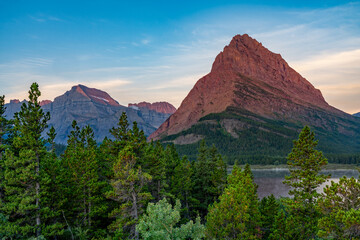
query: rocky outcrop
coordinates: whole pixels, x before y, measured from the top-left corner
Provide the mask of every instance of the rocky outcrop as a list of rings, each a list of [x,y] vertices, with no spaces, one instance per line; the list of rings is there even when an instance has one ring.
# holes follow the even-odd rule
[[[88,99],[89,99],[93,102],[103,105],[118,106],[120,106],[120,104],[112,98],[111,98],[109,94],[103,91],[93,88],[89,88],[83,85],[72,86],[71,92],[75,92],[83,96]]]
[[[42,106],[52,103],[52,101],[50,100],[43,100],[40,102],[40,106]]]
[[[16,104],[20,103],[20,100],[18,99],[14,99],[10,100],[11,105],[12,104]]]
[[[145,102],[141,102],[139,103],[133,103],[135,104],[130,103],[129,102],[128,107],[135,107],[142,108],[146,108],[150,110],[153,110],[157,112],[168,114],[173,114],[176,110],[176,108],[171,104],[167,102],[159,102],[151,103]]]
[[[148,122],[151,122],[154,127],[158,128],[170,115],[176,111],[176,108],[171,104],[167,102],[157,102],[153,103],[143,102],[139,102],[141,103],[137,103],[133,104],[129,102],[128,107],[136,110],[141,112],[141,116]]]
[[[14,99],[9,101],[11,102],[7,104],[5,104],[6,109],[5,114],[6,118],[9,119],[13,118],[13,117],[15,113],[20,111],[21,109],[21,105],[27,101],[25,100],[21,101],[21,103],[18,99]]]
[[[324,99],[320,91],[287,64],[280,54],[276,54],[270,51],[254,39],[245,34],[235,36],[230,43],[215,59],[210,73],[199,80],[183,101],[177,111],[164,122],[157,131],[149,137],[156,140],[166,136],[176,134],[191,127],[203,117],[209,114],[223,112],[229,107],[234,107],[245,110],[270,119],[298,122],[316,126],[329,127],[329,122],[323,120],[321,116],[328,115],[333,119],[339,117],[347,119],[351,116],[329,105]]]

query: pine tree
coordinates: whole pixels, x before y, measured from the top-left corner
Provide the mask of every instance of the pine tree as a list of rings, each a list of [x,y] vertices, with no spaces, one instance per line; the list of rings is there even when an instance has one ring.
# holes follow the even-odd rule
[[[137,123],[133,122],[132,130],[130,129],[126,114],[124,111],[119,120],[118,126],[110,131],[114,139],[107,142],[112,156],[112,172],[110,175],[110,180],[111,190],[106,193],[107,198],[111,199],[119,203],[121,207],[115,207],[108,216],[116,219],[109,227],[110,230],[118,234],[132,238],[138,238],[138,233],[134,228],[146,203],[151,199],[151,194],[146,190],[152,178],[145,170],[150,171],[151,166],[147,166],[147,161],[153,157],[147,158],[146,153],[147,146],[146,139],[144,132],[137,127]],[[154,194],[160,195],[162,190],[156,191],[162,187],[153,189]]]
[[[155,145],[152,143],[146,145],[144,153],[144,157],[142,159],[141,166],[143,171],[147,173],[152,176],[152,181],[148,185],[149,190],[153,198],[152,202],[157,202],[162,199],[167,195],[166,190],[167,185],[166,180],[166,170],[164,150],[160,142],[156,142]]]
[[[225,162],[222,157],[218,152],[217,148],[213,145],[208,149],[209,153],[210,163],[210,167],[212,170],[211,178],[212,184],[211,191],[214,196],[217,196],[214,198],[216,198],[221,195],[226,185],[227,177],[227,167]]]
[[[183,207],[181,212],[184,217],[184,220],[191,220],[191,209],[195,203],[195,199],[191,195],[194,185],[192,180],[193,170],[192,166],[186,156],[184,156],[174,170],[174,174],[171,178],[170,184],[171,184],[169,191],[173,199],[179,199]]]
[[[320,219],[318,224],[319,228],[318,236],[327,239],[360,239],[360,182],[353,177],[351,179],[344,176],[336,183],[332,181],[330,186],[326,186],[322,195],[318,202],[318,205],[324,216]]]
[[[200,222],[200,218],[198,218],[194,224],[192,220],[180,226],[177,226],[180,220],[180,213],[181,205],[178,199],[173,209],[172,206],[165,198],[154,204],[155,203],[150,203],[147,208],[146,212],[141,218],[138,223],[136,227],[143,239],[150,240],[162,240],[175,239],[179,240],[192,239],[202,239],[204,236],[204,232],[205,228]]]
[[[170,144],[166,146],[164,153],[164,157],[166,158],[164,163],[165,165],[165,176],[167,188],[167,191],[172,199],[173,199],[177,198],[175,196],[177,192],[176,189],[174,193],[173,189],[173,185],[174,177],[176,173],[175,169],[180,163],[180,158],[178,154],[174,145],[175,144]],[[175,202],[176,201],[172,202],[175,203]]]
[[[194,164],[194,172],[192,180],[194,184],[193,193],[193,197],[196,199],[197,203],[194,210],[202,217],[206,216],[208,210],[208,206],[216,200],[221,194],[225,186],[226,182],[227,175],[226,170],[226,165],[222,159],[221,155],[217,151],[214,145],[210,148],[207,147],[204,139],[200,144],[197,160]]]
[[[6,134],[8,122],[6,118],[5,117],[5,111],[6,109],[4,105],[5,105],[5,96],[0,96],[0,161],[2,158],[3,154],[5,150],[5,142],[4,135]]]
[[[274,217],[274,221],[272,225],[268,239],[271,240],[291,240],[293,239],[295,234],[293,229],[291,229],[292,224],[286,225],[292,220],[287,219],[285,214],[283,210],[280,210]]]
[[[151,194],[145,191],[144,187],[151,180],[151,176],[143,172],[140,165],[136,167],[137,158],[132,145],[128,143],[121,151],[118,158],[113,167],[114,177],[111,181],[112,191],[107,193],[107,197],[116,201],[119,202],[120,206],[112,211],[109,215],[116,219],[109,227],[113,232],[119,231],[124,233],[128,237],[132,239],[138,239],[139,237],[138,233],[135,228],[140,216],[147,201],[151,199]]]
[[[47,134],[48,136],[47,142],[50,144],[50,151],[46,155],[43,161],[42,166],[42,173],[41,171],[42,179],[42,205],[46,207],[46,211],[42,211],[47,214],[47,217],[43,220],[44,224],[43,232],[47,234],[44,234],[49,237],[54,237],[62,235],[64,226],[63,220],[61,214],[61,205],[62,201],[61,194],[61,181],[60,174],[59,170],[61,165],[59,160],[55,153],[55,144],[54,140],[56,136],[55,128],[52,126]]]
[[[41,135],[46,128],[50,115],[44,113],[40,106],[38,99],[41,94],[37,83],[33,83],[30,88],[29,95],[29,101],[21,106],[21,111],[15,114],[15,122],[14,120],[16,135],[13,141],[13,150],[6,150],[5,171],[5,178],[6,200],[2,208],[10,217],[6,230],[11,234],[16,232],[24,236],[29,236],[35,232],[37,237],[41,235],[42,224],[41,219],[41,211],[43,207],[41,201],[41,168],[43,159],[46,155],[45,142]]]
[[[5,204],[6,199],[5,198],[5,158],[4,154],[6,149],[10,147],[9,146],[6,140],[9,136],[5,136],[9,134],[9,122],[5,117],[5,96],[0,96],[0,206],[4,204]],[[0,210],[0,238],[6,237],[4,231],[1,226],[3,226],[7,224],[7,219],[4,211]]]
[[[114,137],[114,141],[111,141],[111,152],[116,158],[118,154],[127,143],[130,139],[131,135],[131,131],[129,127],[129,122],[128,124],[127,116],[125,112],[122,112],[122,115],[120,116],[119,121],[117,125],[117,127],[113,127],[110,131],[111,135]]]
[[[260,201],[260,205],[259,209],[261,214],[262,224],[263,238],[267,240],[272,230],[272,227],[275,221],[275,218],[280,210],[280,205],[276,200],[273,194],[269,195],[271,196],[265,197]]]
[[[224,190],[223,194],[219,197],[219,201],[210,206],[208,215],[206,217],[207,222],[206,225],[206,235],[208,239],[261,239],[261,233],[260,229],[261,225],[261,218],[259,210],[259,203],[257,199],[256,189],[250,175],[235,165],[231,174],[228,178],[228,184]]]
[[[3,187],[4,181],[4,177],[5,167],[4,158],[3,156],[7,147],[5,136],[8,132],[8,121],[5,117],[5,111],[6,109],[4,105],[5,105],[5,96],[0,96],[0,201],[4,201],[4,185]]]
[[[322,152],[316,150],[315,148],[319,142],[315,140],[315,136],[308,126],[305,126],[299,135],[299,139],[294,141],[294,146],[291,153],[288,156],[288,164],[290,175],[285,177],[284,183],[292,188],[288,193],[294,197],[286,201],[287,209],[290,215],[288,225],[292,224],[292,228],[295,234],[294,239],[298,236],[299,239],[310,239],[315,237],[317,232],[317,222],[320,216],[320,214],[315,207],[317,199],[321,195],[315,190],[330,177],[319,173],[323,167],[327,164],[327,159],[323,156]]]
[[[72,125],[73,129],[70,134],[68,142],[68,146],[64,154],[62,161],[65,172],[63,177],[66,179],[67,183],[64,187],[65,197],[68,201],[64,207],[70,211],[66,213],[67,217],[77,224],[77,227],[88,230],[88,234],[92,234],[97,230],[98,226],[101,222],[100,219],[105,217],[104,215],[106,210],[105,199],[102,195],[102,190],[106,183],[100,177],[99,161],[98,156],[97,145],[94,139],[94,134],[92,129],[89,125],[81,129],[78,127],[75,120]]]

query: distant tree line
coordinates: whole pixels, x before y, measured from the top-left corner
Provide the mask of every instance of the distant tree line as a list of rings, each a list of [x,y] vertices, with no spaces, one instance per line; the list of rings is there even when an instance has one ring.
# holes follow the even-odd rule
[[[315,189],[329,177],[318,173],[327,163],[327,159],[315,149],[317,142],[308,126],[304,128],[287,159],[290,171],[284,182],[293,188],[290,192],[292,198],[276,199],[272,195],[260,201],[257,196],[257,188],[249,164],[242,169],[235,164],[231,174],[227,175],[225,162],[214,145],[209,147],[203,140],[199,146],[196,161],[191,161],[185,156],[180,158],[173,145],[163,146],[158,142],[147,142],[144,133],[140,131],[135,122],[130,130],[126,114],[122,114],[116,127],[110,130],[113,139],[105,139],[100,145],[95,142],[93,130],[88,126],[80,128],[74,120],[63,155],[57,156],[55,141],[56,133],[54,128],[47,129],[47,138],[42,137],[50,116],[44,113],[39,104],[40,90],[35,82],[29,90],[29,99],[11,121],[5,119],[4,96],[0,97],[0,239],[192,239],[360,239],[360,183],[358,179],[342,177],[339,183],[332,183],[320,195]]]

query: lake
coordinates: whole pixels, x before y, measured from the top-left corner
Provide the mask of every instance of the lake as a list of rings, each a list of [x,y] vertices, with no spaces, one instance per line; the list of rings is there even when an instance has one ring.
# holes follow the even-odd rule
[[[288,192],[290,188],[286,185],[282,183],[284,181],[284,177],[289,174],[289,170],[282,168],[274,169],[252,169],[254,177],[254,181],[258,186],[258,197],[261,198],[273,194],[276,198],[281,197],[289,197]],[[353,177],[358,178],[359,174],[358,170],[342,169],[337,170],[325,170],[320,173],[327,174],[331,174],[331,178],[319,188],[319,192],[321,192],[325,185],[330,185],[331,181],[338,182],[342,176]]]

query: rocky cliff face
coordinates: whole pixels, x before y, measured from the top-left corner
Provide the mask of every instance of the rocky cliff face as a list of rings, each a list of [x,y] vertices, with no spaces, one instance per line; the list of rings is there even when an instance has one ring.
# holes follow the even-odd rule
[[[81,85],[78,85],[73,87],[68,91],[62,95],[55,98],[53,102],[49,101],[45,101],[41,102],[43,110],[50,112],[51,118],[47,125],[55,127],[57,135],[55,141],[66,145],[67,137],[71,130],[71,124],[73,120],[76,120],[79,126],[82,127],[89,125],[93,128],[96,140],[101,143],[105,136],[110,137],[109,130],[117,124],[122,112],[126,112],[129,123],[136,121],[140,129],[147,135],[151,134],[170,115],[147,109],[135,109],[126,107],[121,105],[108,94],[103,91]],[[5,105],[6,109],[6,116],[11,119],[15,112],[19,112],[22,104],[23,103],[17,100]]]
[[[151,122],[154,127],[158,128],[162,123],[168,119],[168,117],[176,111],[176,109],[172,104],[165,102],[157,102],[153,103],[143,102],[139,102],[141,103],[133,104],[128,104],[128,107],[137,110],[141,112],[141,116],[148,122]]]
[[[43,100],[40,102],[40,106],[44,106],[45,105],[50,104],[53,102],[50,100]]]
[[[151,103],[145,102],[141,102],[139,103],[133,103],[135,104],[130,103],[129,102],[128,107],[135,107],[142,108],[146,108],[150,110],[153,110],[157,112],[169,114],[173,114],[176,110],[176,108],[171,104],[167,102],[159,102]]]
[[[18,99],[14,99],[9,101],[11,102],[7,104],[5,104],[6,109],[5,114],[6,118],[10,119],[11,117],[12,119],[15,113],[20,111],[21,109],[21,105],[27,101],[25,100],[21,101],[21,103]]]
[[[305,124],[327,128],[330,124],[322,118],[324,114],[330,118],[342,117],[348,120],[351,116],[330,106],[324,99],[320,91],[316,89],[304,78],[287,64],[280,54],[273,53],[267,49],[254,39],[245,34],[235,36],[230,43],[215,59],[210,73],[200,79],[189,93],[175,113],[161,125],[159,129],[149,137],[153,139],[160,139],[166,136],[176,134],[191,127],[207,114],[224,112],[229,106],[245,110],[267,118],[295,122],[299,121]]]

